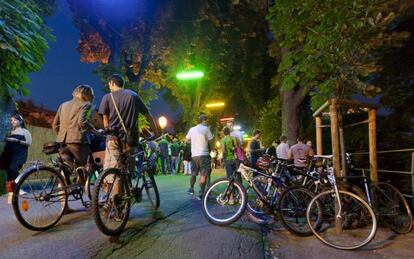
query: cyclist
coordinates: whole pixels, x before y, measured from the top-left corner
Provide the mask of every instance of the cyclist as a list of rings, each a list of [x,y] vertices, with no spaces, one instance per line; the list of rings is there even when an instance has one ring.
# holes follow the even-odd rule
[[[59,152],[61,158],[70,164],[72,168],[78,171],[81,183],[84,179],[84,168],[88,161],[88,156],[90,152],[90,144],[88,136],[89,131],[97,131],[92,124],[90,116],[92,108],[91,102],[93,101],[94,97],[93,89],[87,85],[78,85],[72,93],[73,99],[62,104],[61,103],[53,122],[53,128],[57,135],[56,141],[64,144]]]
[[[123,137],[126,144],[124,147],[120,147],[120,142],[117,136],[107,135],[105,155],[104,165],[104,169],[109,168],[120,168],[119,161],[122,149],[125,151],[133,150],[138,147],[139,132],[138,127],[139,119],[138,121],[139,114],[143,114],[149,122],[152,129],[157,130],[153,119],[147,108],[137,93],[128,89],[124,89],[125,80],[120,74],[112,74],[107,81],[107,86],[109,87],[110,93],[105,95],[102,100],[99,108],[99,112],[103,117],[104,127],[110,129],[118,129],[123,132]],[[131,159],[130,167],[133,170],[134,163]]]

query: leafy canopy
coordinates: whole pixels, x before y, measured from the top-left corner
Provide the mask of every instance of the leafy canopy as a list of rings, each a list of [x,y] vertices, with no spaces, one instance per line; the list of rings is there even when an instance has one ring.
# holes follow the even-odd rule
[[[279,0],[270,8],[268,16],[275,39],[276,44],[272,44],[269,52],[275,57],[280,59],[280,64],[273,82],[286,90],[299,88],[308,85],[313,87],[313,104],[319,104],[334,94],[343,97],[361,91],[367,94],[377,94],[382,90],[378,87],[370,84],[370,76],[375,73],[380,72],[382,68],[377,61],[389,47],[402,47],[402,42],[410,36],[408,32],[393,32],[388,29],[398,14],[403,12],[409,7],[400,5],[398,0],[334,0],[330,1],[310,0],[297,1]],[[285,55],[280,55],[280,48]]]
[[[41,66],[44,62],[44,55],[48,49],[47,39],[52,39],[51,35],[47,29],[41,16],[51,13],[54,1],[48,1],[46,6],[44,1],[24,0],[11,0],[7,1],[0,1],[0,86],[3,90],[12,89],[16,90],[19,94],[27,95],[29,92],[25,86],[29,81],[28,73],[40,70]]]

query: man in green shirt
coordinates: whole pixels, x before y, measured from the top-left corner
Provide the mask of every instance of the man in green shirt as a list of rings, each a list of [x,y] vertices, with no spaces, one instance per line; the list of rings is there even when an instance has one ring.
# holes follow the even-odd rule
[[[234,153],[237,145],[236,143],[236,139],[234,137],[230,136],[230,129],[226,126],[223,130],[224,136],[221,141],[222,148],[223,154],[223,158],[225,166],[227,177],[230,178],[233,174],[236,168],[235,167],[235,160],[236,158]]]

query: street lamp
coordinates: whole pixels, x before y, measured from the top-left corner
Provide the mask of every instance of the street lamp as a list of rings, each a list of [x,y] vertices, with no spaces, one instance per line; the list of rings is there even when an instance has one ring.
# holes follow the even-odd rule
[[[213,103],[209,103],[205,105],[207,106],[204,107],[209,108],[220,108],[225,106],[225,103],[223,102],[217,102]]]
[[[164,129],[167,125],[167,121],[168,122],[166,117],[162,116],[158,118],[158,120],[159,126],[160,126],[162,130],[162,134],[164,134]]]
[[[204,72],[200,71],[187,71],[185,72],[181,72],[176,74],[176,78],[180,80],[190,80],[199,79],[203,77],[204,77]]]
[[[241,126],[239,125],[234,125],[233,127],[233,131],[234,130],[240,131],[241,130]]]

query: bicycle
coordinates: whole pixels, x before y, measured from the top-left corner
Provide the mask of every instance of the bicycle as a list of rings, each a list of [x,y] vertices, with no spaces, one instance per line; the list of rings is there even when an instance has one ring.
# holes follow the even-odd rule
[[[255,180],[260,176],[264,177],[273,183],[274,189],[276,190],[284,185],[278,177],[266,174],[252,168],[248,167],[241,163],[237,171],[230,179],[225,178],[221,178],[212,183],[207,189],[202,199],[202,207],[203,213],[209,222],[218,225],[228,225],[234,223],[242,216],[246,209],[247,199],[246,189],[241,182],[241,176],[245,179],[267,209],[272,213],[277,214],[283,225],[291,232],[298,235],[304,236],[313,234],[307,226],[305,211],[309,202],[313,198],[313,194],[307,189],[300,187],[294,187],[287,189],[282,192],[274,191],[270,197]],[[259,176],[252,177],[253,173]]]
[[[63,160],[60,156],[56,159],[52,161],[52,166],[45,164],[40,161],[36,161],[21,174],[16,180],[16,187],[13,193],[12,205],[14,213],[18,221],[25,227],[31,230],[38,231],[44,231],[52,227],[57,224],[64,214],[67,208],[68,201],[80,200],[83,206],[86,208],[90,207],[91,190],[95,180],[102,171],[102,166],[99,158],[94,159],[91,152],[88,159],[89,163],[88,169],[80,168],[75,169],[71,163]],[[48,155],[58,154],[62,145],[56,142],[45,143],[43,148],[43,152]],[[86,191],[90,201],[85,201],[83,197]],[[67,199],[72,196],[72,200]]]
[[[327,245],[338,249],[349,250],[357,249],[366,245],[374,238],[377,230],[377,220],[375,212],[371,207],[364,199],[353,193],[345,190],[340,190],[337,184],[332,165],[327,165],[326,169],[327,177],[332,189],[317,194],[310,202],[307,208],[306,215],[308,224],[312,232],[319,240]],[[314,214],[321,215],[321,222],[314,222]]]
[[[119,160],[120,168],[109,168],[103,171],[97,180],[93,191],[92,204],[95,222],[99,230],[106,235],[113,236],[120,235],[123,231],[129,218],[130,209],[134,204],[142,201],[142,192],[144,188],[151,203],[153,209],[157,209],[160,204],[159,194],[153,173],[154,169],[149,162],[144,150],[131,153],[130,151],[123,148]],[[131,172],[128,166],[131,158],[136,161],[136,169]],[[109,131],[110,135],[119,136],[119,132],[115,131]],[[143,181],[141,187],[139,184],[141,177]],[[122,145],[123,141],[119,138]]]

